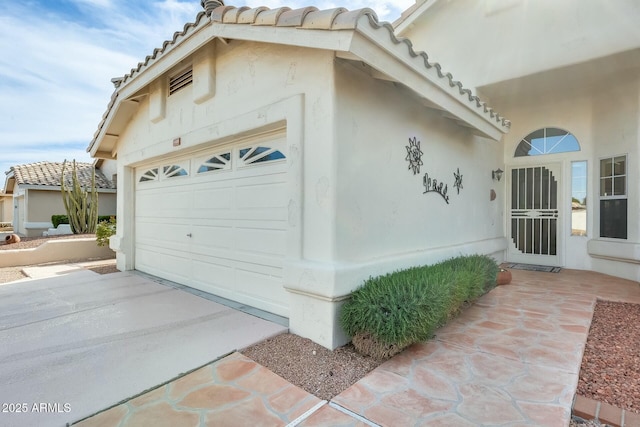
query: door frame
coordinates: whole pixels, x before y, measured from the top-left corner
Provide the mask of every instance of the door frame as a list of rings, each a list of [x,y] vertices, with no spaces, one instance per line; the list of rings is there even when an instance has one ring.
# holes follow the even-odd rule
[[[563,161],[549,162],[536,161],[531,163],[517,163],[505,165],[506,204],[505,207],[506,212],[505,235],[507,239],[506,261],[510,262],[554,266],[564,266],[565,235],[564,230],[566,210],[565,203],[565,187],[563,179],[564,165]],[[512,208],[512,169],[533,168],[535,167],[544,167],[551,170],[557,182],[557,204],[558,216],[556,220],[556,255],[548,255],[526,254],[517,249],[512,239],[511,232]],[[534,160],[541,160],[539,157]]]

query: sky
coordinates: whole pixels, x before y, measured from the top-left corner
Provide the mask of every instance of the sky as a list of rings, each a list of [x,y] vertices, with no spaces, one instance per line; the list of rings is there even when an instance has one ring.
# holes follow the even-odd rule
[[[114,88],[111,79],[127,73],[177,31],[181,31],[185,23],[194,21],[197,13],[202,10],[199,0],[3,0],[0,10],[0,172],[7,172],[11,166],[42,161],[60,162],[64,160],[92,161],[86,150],[105,111]],[[287,6],[293,9],[306,6],[315,6],[321,9],[344,7],[350,10],[369,7],[375,10],[380,20],[392,22],[399,17],[402,11],[414,4],[414,0],[283,0],[227,0],[226,5],[258,7],[265,6],[272,8]],[[4,185],[4,174],[0,174],[2,180]]]

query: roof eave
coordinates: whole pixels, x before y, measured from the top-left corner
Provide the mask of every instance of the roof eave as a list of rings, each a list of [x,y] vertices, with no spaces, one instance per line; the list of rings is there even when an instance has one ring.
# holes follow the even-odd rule
[[[460,125],[471,128],[474,133],[498,141],[508,132],[510,123],[482,103],[458,82],[454,82],[450,74],[443,74],[438,64],[430,64],[425,53],[413,51],[411,44],[407,39],[398,39],[383,26],[390,24],[373,25],[365,15],[359,19],[357,31],[362,37],[354,39],[350,49],[352,54],[387,76],[389,80],[403,84],[423,100],[428,107],[441,111],[444,117],[454,120]]]
[[[337,10],[320,12],[321,18],[330,18],[330,22],[314,27],[313,23],[300,26],[281,26],[242,24],[235,22],[214,21],[200,14],[196,23],[187,25],[182,33],[176,33],[172,42],[167,42],[121,80],[95,136],[87,150],[94,157],[112,159],[116,157],[118,137],[137,110],[140,98],[146,96],[150,84],[177,64],[216,38],[250,41],[335,51],[337,56],[358,58],[394,81],[402,83],[424,100],[425,105],[443,111],[443,115],[481,135],[496,140],[508,131],[509,123],[482,103],[458,82],[454,82],[450,74],[443,74],[438,64],[430,64],[424,52],[415,53],[410,42],[396,37],[391,24],[378,22],[373,11],[362,10],[345,13],[346,20],[334,21]],[[431,5],[438,0],[427,0],[422,6]]]
[[[58,185],[30,184],[18,184],[17,186],[22,190],[32,190],[53,191],[61,191],[61,187]],[[117,193],[117,189],[97,187],[95,192],[102,193]]]
[[[203,20],[195,30],[179,43],[170,47],[160,56],[146,65],[133,79],[123,82],[117,90],[112,105],[103,121],[102,126],[87,149],[92,157],[115,159],[115,151],[120,132],[118,124],[128,122],[135,113],[139,104],[133,97],[139,97],[141,91],[156,79],[171,69],[177,63],[216,38],[250,41],[257,41],[266,43],[341,51],[349,50],[353,30],[333,31],[304,29],[287,27],[270,27],[217,23],[208,20]],[[296,31],[296,37],[291,37],[291,31]]]
[[[103,119],[95,136],[87,148],[87,152],[93,157],[108,159],[116,159],[115,150],[120,133],[120,129],[114,129],[119,123],[126,123],[133,117],[139,104],[138,99],[145,94],[145,89],[149,84],[172,68],[180,61],[186,58],[193,52],[212,40],[215,36],[211,35],[209,31],[202,31],[207,28],[211,28],[211,20],[199,18],[198,23],[192,27],[183,35],[184,39],[176,44],[176,40],[179,36],[175,35],[172,43],[165,42],[162,50],[156,50],[153,55],[147,56],[144,62],[139,63],[137,68],[131,70],[127,76],[120,81],[107,109],[107,113]]]
[[[436,4],[440,0],[416,0],[416,4],[413,5],[406,10],[401,14],[400,18],[393,22],[393,27],[397,35],[403,35],[405,31],[411,27],[419,17],[423,15],[427,10]]]

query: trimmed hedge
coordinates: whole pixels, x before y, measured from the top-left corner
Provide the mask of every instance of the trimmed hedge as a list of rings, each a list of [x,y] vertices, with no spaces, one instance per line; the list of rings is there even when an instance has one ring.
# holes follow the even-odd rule
[[[69,219],[67,215],[52,215],[51,220],[51,222],[53,226],[53,228],[57,228],[59,224],[69,224]],[[103,221],[107,221],[107,222],[114,216],[110,216],[108,215],[106,216],[98,216],[98,223],[102,222]]]
[[[350,300],[344,304],[340,317],[340,321],[346,333],[352,336],[354,345],[358,351],[380,358],[389,357],[414,343],[426,340],[431,337],[436,329],[442,326],[458,314],[465,305],[474,301],[495,286],[498,269],[497,263],[489,256],[473,255],[454,258],[431,266],[416,267],[369,279],[353,293]]]
[[[53,228],[57,228],[59,224],[69,224],[69,220],[67,215],[52,215],[51,220],[53,227]]]

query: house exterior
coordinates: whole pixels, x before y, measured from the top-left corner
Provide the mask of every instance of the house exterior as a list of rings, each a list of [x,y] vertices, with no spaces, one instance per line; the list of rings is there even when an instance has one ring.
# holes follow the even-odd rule
[[[39,236],[53,226],[51,219],[52,215],[66,215],[61,193],[60,180],[64,163],[48,162],[38,162],[29,164],[12,166],[6,174],[4,192],[11,199],[13,229],[15,233],[29,237]],[[103,173],[100,169],[95,169],[96,187],[98,192],[99,208],[99,215],[116,215],[116,191],[114,185]],[[90,163],[76,163],[78,176],[81,185],[90,188],[94,165]],[[67,181],[71,184],[71,164],[67,164],[66,175],[68,174]]]
[[[11,194],[4,193],[4,190],[0,190],[0,223],[12,223],[13,215],[13,198]]]
[[[502,184],[492,178],[492,171],[504,167],[501,140],[510,123],[406,43],[396,38],[390,25],[379,23],[373,10],[239,8],[206,2],[204,11],[123,78],[113,79],[116,89],[88,151],[96,158],[117,159],[118,229],[110,244],[121,270],[136,269],[288,318],[291,331],[332,349],[348,341],[338,323],[339,307],[370,276],[468,253],[490,254],[501,260],[505,250],[503,201],[505,196]]]
[[[640,137],[640,4],[633,0],[606,2],[595,0],[569,0],[560,2],[512,0],[491,1],[459,0],[418,0],[394,25],[396,33],[411,40],[415,48],[428,50],[430,57],[450,67],[457,77],[512,121],[511,131],[502,138],[505,196],[501,201],[508,246],[504,257],[508,261],[561,266],[568,268],[591,270],[640,281],[640,192],[638,172]]]

